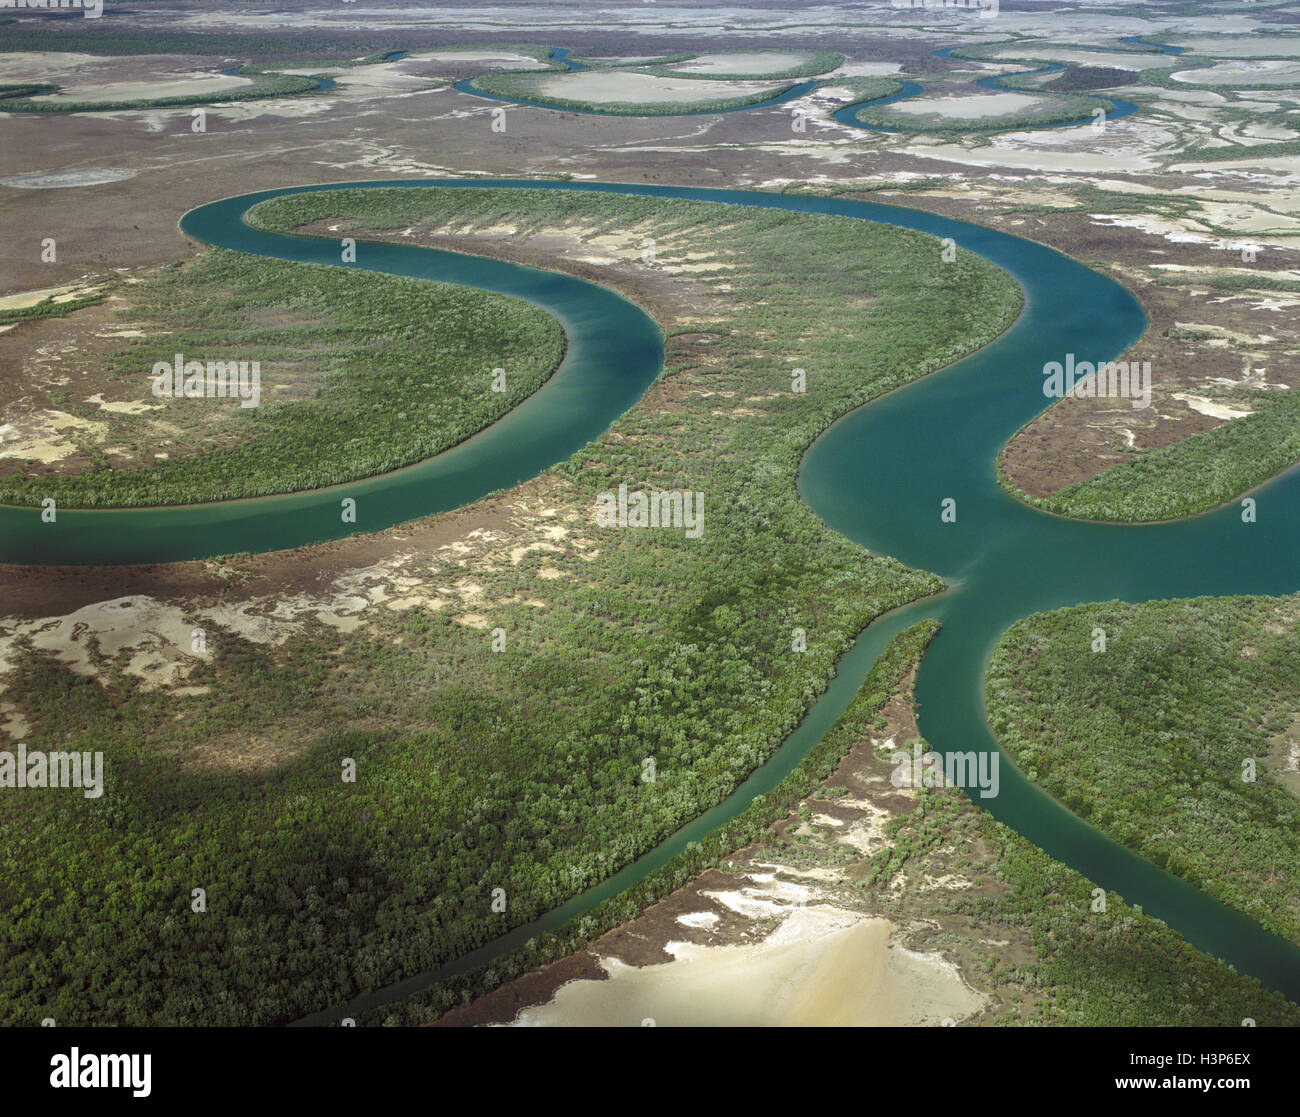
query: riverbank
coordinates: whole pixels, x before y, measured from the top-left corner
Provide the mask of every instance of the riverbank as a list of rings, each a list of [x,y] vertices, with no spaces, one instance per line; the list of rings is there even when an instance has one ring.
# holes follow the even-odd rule
[[[494,936],[505,920],[481,918],[476,901],[506,865],[511,920],[540,915],[690,819],[762,761],[795,723],[855,634],[876,614],[934,590],[935,581],[889,560],[865,555],[819,525],[796,498],[793,431],[803,441],[899,372],[941,362],[948,347],[999,328],[998,303],[968,301],[971,287],[998,275],[971,257],[942,285],[918,277],[915,234],[791,213],[776,221],[759,212],[674,200],[481,188],[433,191],[430,216],[483,230],[534,211],[536,230],[580,230],[569,255],[597,256],[588,240],[614,220],[656,240],[655,266],[647,268],[638,239],[635,255],[593,267],[630,290],[646,289],[673,317],[665,322],[670,366],[644,401],[572,462],[502,496],[505,529],[476,537],[477,524],[430,553],[419,524],[292,554],[230,558],[201,571],[206,585],[225,583],[216,617],[184,598],[175,603],[189,627],[206,629],[206,658],[173,648],[136,649],[121,659],[97,618],[100,646],[85,677],[47,653],[23,655],[8,682],[30,729],[27,742],[92,732],[105,743],[109,791],[99,803],[131,804],[116,839],[142,849],[168,849],[175,795],[198,796],[192,850],[223,850],[208,893],[245,897],[239,910],[212,904],[204,960],[226,959],[250,919],[270,920],[285,934],[258,935],[242,964],[230,1020],[255,1012],[273,1022],[342,1002],[359,988],[419,973]],[[596,494],[622,483],[668,490],[682,477],[708,496],[706,531],[700,540],[676,532],[599,531],[591,518]],[[175,872],[157,863],[146,904],[158,919],[113,926],[105,879],[79,880],[60,892],[99,915],[95,933],[121,973],[169,948],[146,931],[164,923]],[[347,586],[360,598],[345,628],[258,598],[253,588],[284,564],[330,580],[307,596],[322,598],[321,613]],[[307,917],[319,932],[320,964],[296,972],[285,957],[304,915],[280,906],[283,886],[325,894],[348,882],[347,923]],[[156,983],[99,1009],[65,992],[58,1019],[181,1020]],[[124,668],[140,650],[185,656],[186,677],[149,686]],[[845,301],[870,297],[873,312],[891,325],[850,341],[828,325]],[[781,321],[801,320],[796,347],[768,329],[774,259],[782,262]],[[662,738],[629,732],[622,722],[646,703],[675,703],[654,719]],[[816,371],[812,393],[790,393],[787,360]],[[838,272],[828,264],[855,242],[870,271]],[[39,829],[28,817],[5,821],[15,848]],[[653,785],[629,784],[649,749],[658,761]],[[916,335],[910,322],[944,321],[950,336]],[[331,564],[382,544],[363,570]],[[357,785],[341,785],[336,775],[344,758],[357,760]],[[25,988],[8,993],[19,1012],[45,992]],[[807,653],[789,653],[789,629],[803,629]],[[680,679],[695,679],[696,698],[681,708]],[[359,954],[337,936],[363,933],[369,945]],[[79,841],[96,829],[93,816],[66,834]],[[44,855],[37,859],[55,873],[72,860]],[[280,834],[292,832],[294,856],[286,864]],[[410,881],[435,902],[410,903]],[[490,774],[502,765],[517,774],[507,785]],[[747,509],[764,508],[769,524],[758,528]],[[73,644],[85,630],[70,622],[61,629]],[[555,283],[551,273],[526,272],[530,282]],[[395,190],[405,205],[419,201],[419,191]],[[54,809],[52,803],[24,800],[23,810]],[[356,959],[345,973],[324,957]],[[788,541],[807,541],[809,553],[791,554]],[[506,647],[493,651],[493,629],[502,629]],[[64,620],[34,618],[48,632]]]

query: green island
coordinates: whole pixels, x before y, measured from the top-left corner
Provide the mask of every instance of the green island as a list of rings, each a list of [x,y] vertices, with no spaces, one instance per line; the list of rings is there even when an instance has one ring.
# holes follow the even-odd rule
[[[726,73],[704,72],[678,69],[672,64],[692,60],[700,56],[695,54],[638,64],[635,68],[643,72],[679,78],[719,80],[764,80],[799,79],[819,76],[835,69],[844,63],[845,57],[838,52],[820,50],[811,52],[807,61],[780,71],[753,72],[739,71]],[[769,52],[761,51],[727,51],[728,55],[752,54],[761,55]]]
[[[30,748],[102,748],[109,787],[103,799],[22,795],[0,799],[0,910],[6,966],[0,984],[5,1018],[76,1022],[248,1024],[283,1023],[461,955],[552,908],[628,862],[724,796],[773,752],[825,686],[837,658],[876,615],[940,589],[939,579],[861,550],[826,527],[799,498],[793,482],[803,450],[842,413],[988,343],[1019,314],[1020,288],[993,265],[965,251],[946,264],[927,235],[849,219],[622,196],[436,188],[325,192],[288,197],[257,217],[289,229],[327,216],[381,231],[452,220],[459,226],[652,230],[666,264],[683,253],[709,252],[731,290],[692,309],[696,321],[670,332],[666,371],[651,395],[601,438],[541,479],[559,505],[589,517],[596,494],[624,483],[649,488],[691,487],[708,493],[708,530],[697,540],[675,532],[603,532],[595,555],[573,548],[474,568],[486,620],[512,634],[505,651],[493,654],[488,636],[433,608],[381,610],[371,624],[349,632],[315,622],[270,647],[208,617],[208,658],[193,665],[185,697],[146,687],[120,666],[105,689],[39,650],[23,649],[4,695],[36,725]],[[201,761],[252,735],[285,759],[259,768]],[[541,565],[558,569],[544,609],[527,600]],[[210,901],[202,919],[186,918],[191,889],[202,884]],[[436,579],[461,577],[451,560],[429,555]],[[339,765],[350,757],[367,778],[343,784]],[[790,630],[807,630],[807,654],[790,654]],[[658,780],[639,783],[643,757],[658,758]],[[809,391],[790,391],[793,366],[808,369]],[[489,910],[495,887],[511,896],[506,914]],[[500,979],[498,970],[477,976],[484,988]],[[241,559],[222,566],[238,582]],[[847,324],[843,306],[863,308]]]
[[[720,95],[689,100],[644,102],[592,101],[544,94],[536,90],[536,83],[540,75],[535,70],[516,73],[491,74],[473,78],[468,85],[476,91],[490,96],[528,102],[553,108],[610,115],[641,116],[676,115],[726,111],[760,103],[782,95],[794,87],[794,83],[777,84],[765,89],[745,94]]]
[[[1252,82],[1248,73],[1242,73],[1240,79],[1222,82],[1195,82],[1173,79],[1173,73],[1210,68],[1217,64],[1236,57],[1232,51],[1220,52],[1217,48],[1221,46],[1227,47],[1251,41],[1250,37],[1231,33],[1202,33],[1193,37],[1196,47],[1179,54],[1176,67],[1156,67],[1141,71],[1140,79],[1143,83],[1168,89],[1213,91],[1230,100],[1238,100],[1237,91],[1253,92],[1280,92],[1300,88],[1300,80],[1289,82]],[[1292,49],[1265,53],[1251,53],[1249,57],[1254,61],[1290,61],[1300,59],[1300,39],[1292,39]],[[1179,36],[1172,36],[1169,45],[1179,46]]]
[[[1001,744],[1029,778],[1103,832],[1293,942],[1300,941],[1300,783],[1295,757],[1300,750],[1300,628],[1300,596],[1198,598],[1130,604],[1115,602],[1085,605],[1028,617],[1005,632],[994,654],[985,680],[990,721]],[[1106,632],[1105,650],[1094,650],[1097,627]]]
[[[1103,98],[1050,93],[1034,88],[1033,93],[1042,96],[1042,108],[1031,111],[977,118],[945,116],[942,110],[922,114],[891,111],[889,106],[862,106],[854,115],[859,124],[901,133],[918,134],[958,135],[1011,131],[1087,120],[1095,110],[1099,109],[1108,114],[1114,110],[1114,103]]]
[[[271,648],[209,619],[211,655],[189,673],[187,697],[147,688],[119,665],[106,687],[27,646],[3,696],[37,726],[30,747],[104,749],[110,793],[92,809],[80,797],[0,799],[0,905],[7,967],[0,983],[6,1018],[157,1024],[280,1024],[461,955],[601,880],[722,797],[770,754],[825,685],[837,657],[874,616],[942,588],[936,578],[862,551],[827,528],[798,498],[793,481],[804,448],[840,414],[987,343],[1017,316],[1021,293],[1005,274],[965,251],[944,266],[925,235],[847,219],[665,199],[542,191],[431,188],[307,193],[266,202],[251,217],[260,227],[291,230],[329,219],[358,234],[515,226],[519,237],[550,229],[653,232],[664,264],[708,252],[692,324],[669,331],[666,369],[656,391],[601,438],[544,477],[548,500],[577,511],[622,481],[667,489],[689,481],[710,495],[708,533],[695,541],[667,531],[600,535],[597,554],[569,551],[474,567],[490,622],[513,634],[504,653],[439,609],[386,610],[355,632],[314,623]],[[956,789],[922,789],[915,811],[888,823],[894,847],[880,854],[863,885],[883,889],[906,864],[956,836],[990,852],[998,894],[950,897],[952,910],[1026,929],[1039,955],[1034,965],[989,965],[988,979],[1031,989],[1043,1003],[1032,1022],[1068,1024],[1300,1024],[1300,1011],[1115,897],[1105,913],[1083,920],[1092,885],[992,819]],[[925,621],[895,636],[836,725],[778,788],[628,892],[492,964],[360,1017],[359,1023],[421,1023],[526,969],[581,946],[751,841],[759,841],[867,732],[937,629]],[[1286,635],[1262,645],[1272,602],[1254,598],[1255,610],[1231,636],[1261,651],[1239,677],[1246,692],[1279,694]],[[261,283],[385,278],[299,264],[272,278],[265,262],[227,253],[224,268],[245,267],[251,308]],[[201,761],[252,733],[284,758],[261,768]],[[542,562],[560,572],[545,610],[524,599]],[[1204,662],[1212,673],[1238,643],[1214,644],[1207,626]],[[183,916],[196,883],[210,898],[202,921]],[[1260,706],[1252,748],[1281,723]],[[1251,838],[1252,870],[1267,871],[1268,846]],[[809,391],[789,391],[792,366],[809,369]],[[807,654],[789,654],[792,627],[808,630]],[[659,759],[659,779],[637,782],[645,755]],[[345,759],[368,773],[354,785],[339,782]],[[494,887],[512,897],[507,914],[489,911]],[[1057,697],[1026,706],[1066,718]],[[221,567],[234,584],[247,575],[237,557]],[[167,278],[173,285],[203,278],[200,265]],[[709,283],[727,283],[726,302],[707,300]],[[374,325],[365,317],[347,323],[355,338]]]
[[[1044,498],[1022,492],[1007,476],[1000,456],[996,473],[1004,489],[1022,501],[1057,514],[1087,520],[1126,522],[1149,522],[1189,516],[1225,504],[1291,467],[1300,459],[1300,398],[1291,393],[1249,396],[1252,413],[1163,447],[1146,449],[1084,481],[1071,484]],[[1229,284],[1231,290],[1260,285],[1252,278],[1240,285]]]
[[[10,460],[0,472],[0,503],[35,506],[53,496],[61,507],[118,507],[196,503],[306,490],[380,474],[423,459],[466,439],[536,391],[559,364],[565,348],[563,329],[548,315],[521,300],[442,283],[260,258],[217,249],[191,267],[168,267],[134,291],[129,315],[146,333],[112,356],[111,375],[151,406],[169,404],[161,412],[109,413],[91,404],[64,403],[72,413],[113,426],[114,440],[147,459],[156,448],[156,415],[180,431],[167,459],[147,467],[113,468],[90,446],[99,467],[64,475],[31,474]],[[180,354],[199,361],[259,358],[261,405],[245,408],[231,399],[156,400],[151,396],[153,367]],[[13,312],[16,318],[61,314],[73,303],[47,303]],[[504,390],[493,390],[493,369],[505,369]]]
[[[893,95],[901,91],[904,87],[901,81],[885,77],[854,77],[842,79],[837,79],[834,84],[838,88],[848,89],[853,94],[853,100],[843,107],[850,109],[881,98]]]
[[[0,111],[30,113],[63,113],[129,110],[238,102],[303,94],[317,91],[321,84],[316,78],[275,73],[265,73],[265,80],[246,88],[217,92],[117,101],[62,102],[32,98],[58,92],[58,85],[38,83],[0,85]]]
[[[997,90],[1030,94],[1041,100],[1035,109],[981,118],[946,118],[941,111],[925,114],[898,112],[887,105],[862,107],[854,116],[861,125],[908,134],[983,134],[1086,121],[1099,109],[1108,115],[1115,110],[1115,103],[1103,97],[1086,94],[1087,90],[1128,83],[1115,78],[1121,71],[1081,67],[1071,63],[1056,63],[1066,67],[1060,74],[1010,73],[999,76],[995,86]],[[1038,68],[1053,60],[1046,58],[1013,58],[996,56],[996,49],[1021,43],[1013,40],[950,49],[949,57],[960,60],[986,61]],[[955,74],[941,73],[918,79],[928,90],[931,85],[953,88]],[[973,81],[978,74],[966,73],[965,77]]]
[[[487,51],[494,53],[512,52],[528,56],[538,61],[537,70],[565,70],[564,64],[552,60],[550,48],[530,44],[462,44],[420,49],[376,51],[364,57],[324,63],[316,59],[291,62],[280,60],[274,63],[251,63],[240,68],[240,74],[250,74],[274,72],[278,69],[290,69],[308,67],[319,67],[324,71],[330,73],[394,61],[393,55],[400,54],[412,59],[418,59],[423,52],[472,54]]]
[[[1140,71],[1137,79],[1141,84],[1182,91],[1206,91],[1218,94],[1231,101],[1238,101],[1238,92],[1270,92],[1279,93],[1300,88],[1300,80],[1292,82],[1252,82],[1247,78],[1229,83],[1195,82],[1176,79],[1168,67],[1157,67]],[[1189,55],[1181,56],[1179,70],[1191,70],[1211,67],[1222,60],[1207,56]]]
[[[1034,1023],[1073,1027],[1238,1027],[1248,1018],[1263,1026],[1300,1026],[1300,1008],[1280,994],[1264,990],[1256,980],[1197,950],[1166,925],[1109,893],[1105,912],[1092,911],[1093,883],[983,812],[958,788],[921,789],[919,808],[888,826],[902,854],[897,867],[956,836],[994,847],[994,875],[1007,889],[996,897],[953,896],[950,909],[984,921],[1005,923],[1029,931],[1039,961],[1020,967],[988,956],[983,968],[992,984],[1023,986],[1045,1000]],[[1015,1017],[999,1023],[1021,1023]]]
[[[969,917],[976,925],[1002,924],[1024,931],[1033,942],[1037,961],[1013,966],[990,954],[981,960],[980,973],[993,985],[1025,990],[1035,1002],[996,1020],[1003,1025],[1110,1026],[1238,1026],[1247,1016],[1266,1026],[1300,1026],[1300,1007],[1193,947],[1162,923],[1111,895],[1105,913],[1090,912],[1093,884],[985,813],[960,788],[919,788],[915,808],[885,824],[890,846],[876,853],[858,878],[860,889],[881,897],[899,875],[953,842],[971,853],[949,867],[992,877],[1000,887],[978,895],[950,894],[937,910]],[[582,915],[557,932],[536,936],[523,947],[465,975],[437,983],[425,991],[359,1015],[358,1023],[376,1026],[427,1024],[490,988],[571,953],[724,862],[737,850],[756,842],[778,849],[783,860],[806,858],[816,868],[828,863],[787,837],[778,839],[774,826],[810,794],[834,796],[836,789],[822,787],[848,752],[883,723],[882,708],[899,691],[940,626],[929,619],[898,633],[876,660],[849,707],[791,774],[732,820],[623,893]]]

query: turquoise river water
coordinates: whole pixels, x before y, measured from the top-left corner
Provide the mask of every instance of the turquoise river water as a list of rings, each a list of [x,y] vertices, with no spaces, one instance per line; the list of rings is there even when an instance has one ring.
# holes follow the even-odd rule
[[[1042,245],[950,218],[875,203],[733,190],[596,183],[436,179],[338,184],[347,187],[541,188],[679,198],[872,220],[950,238],[1009,272],[1025,291],[1025,307],[1013,326],[985,349],[845,416],[811,445],[801,466],[798,490],[825,521],[864,547],[943,576],[949,591],[888,614],[869,627],[842,658],[832,683],[773,757],[730,796],[624,870],[560,908],[450,964],[303,1020],[317,1024],[383,1004],[489,960],[615,895],[778,785],[839,717],[887,641],[924,616],[943,622],[916,675],[920,730],[938,752],[996,749],[983,706],[983,676],[994,645],[1004,629],[1030,613],[1089,602],[1253,593],[1280,594],[1300,590],[1300,470],[1293,469],[1255,490],[1258,522],[1244,523],[1237,503],[1179,522],[1129,526],[1070,521],[1032,509],[1009,497],[995,482],[994,459],[1009,438],[1048,404],[1041,391],[1043,364],[1071,353],[1088,362],[1116,358],[1141,336],[1147,320],[1137,301],[1121,285]],[[56,524],[42,524],[38,509],[0,508],[0,561],[46,563],[154,562],[300,546],[457,507],[532,476],[572,454],[638,400],[662,368],[663,348],[655,323],[623,297],[586,281],[519,265],[414,246],[366,244],[357,268],[462,283],[525,298],[560,319],[570,339],[565,361],[540,391],[474,438],[426,462],[369,480],[315,492],[188,507],[59,512]],[[1108,839],[1036,788],[1004,758],[999,795],[973,801],[1053,856],[1179,931],[1188,941],[1300,1002],[1300,949]],[[282,194],[339,187],[317,186],[265,191],[215,202],[185,214],[181,229],[199,241],[254,254],[338,265],[338,241],[256,231],[240,219],[252,204]],[[358,524],[342,525],[338,502],[347,495],[358,500]],[[941,522],[940,504],[955,499],[957,522]]]

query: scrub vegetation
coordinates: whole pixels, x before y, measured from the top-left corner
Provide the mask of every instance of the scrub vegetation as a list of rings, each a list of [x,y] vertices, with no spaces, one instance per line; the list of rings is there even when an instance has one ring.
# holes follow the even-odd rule
[[[270,1023],[290,1020],[448,961],[551,909],[624,865],[726,795],[778,746],[826,684],[837,658],[876,615],[941,588],[937,578],[865,552],[826,527],[798,497],[794,478],[804,448],[840,414],[988,343],[1019,314],[1020,288],[995,267],[968,252],[945,264],[932,237],[855,220],[687,201],[542,191],[403,189],[327,192],[286,197],[258,217],[291,227],[323,216],[393,230],[452,219],[461,227],[650,229],[663,249],[712,252],[730,289],[706,322],[670,341],[664,380],[606,434],[539,481],[599,546],[475,566],[475,613],[510,634],[505,651],[493,654],[489,634],[430,604],[373,611],[373,621],[351,633],[318,625],[271,649],[210,622],[207,660],[195,664],[186,684],[211,690],[178,698],[116,669],[104,688],[35,650],[26,652],[4,695],[31,724],[30,747],[103,749],[108,790],[96,801],[58,792],[0,798],[0,924],[5,958],[0,1015],[15,1022],[52,1015],[62,1023]],[[705,492],[706,530],[695,540],[677,531],[602,531],[591,524],[596,495],[620,485]],[[252,738],[289,754],[270,769],[250,770],[231,760]],[[544,609],[533,603],[542,562],[555,567]],[[207,888],[208,912],[191,912],[191,889]],[[794,366],[808,369],[808,391],[790,391]],[[807,631],[807,653],[790,650],[795,627]],[[339,780],[344,759],[357,761],[357,782]],[[491,910],[493,888],[509,897],[505,913]],[[644,758],[656,758],[657,779],[642,781]],[[710,282],[697,271],[689,281],[703,297]]]
[[[1113,102],[1099,98],[1053,94],[1042,97],[1041,107],[1028,111],[982,117],[945,116],[941,106],[933,112],[922,114],[892,111],[890,106],[865,106],[856,113],[856,118],[861,124],[903,133],[946,134],[968,134],[1015,130],[1076,122],[1088,123],[1095,108],[1110,114],[1114,108]]]
[[[851,108],[855,106],[864,106],[869,102],[894,95],[904,88],[902,82],[890,78],[880,77],[851,77],[833,82],[835,88],[843,88],[851,91],[854,98],[845,108]]]
[[[995,848],[994,874],[1006,887],[1000,895],[953,893],[952,910],[991,924],[1007,923],[1029,931],[1038,960],[1020,965],[999,964],[992,958],[986,976],[993,984],[1023,987],[1042,998],[1041,1022],[1067,1027],[1239,1027],[1247,1017],[1262,1026],[1299,1026],[1300,1009],[1280,994],[1265,990],[1256,980],[1191,946],[1180,934],[1111,893],[1104,912],[1092,912],[1092,883],[974,805],[959,788],[923,788],[915,811],[888,826],[894,841],[910,858],[959,837]]]
[[[1300,596],[1204,598],[1134,604],[1110,602],[1039,614],[1016,624],[1001,638],[985,681],[990,720],[1000,742],[1028,777],[1101,831],[1291,941],[1300,941],[1300,799],[1279,775],[1295,769],[1290,748],[1300,746],[1295,726],[1300,716]],[[1108,634],[1105,651],[1090,651],[1098,626]]]
[[[107,297],[106,293],[94,293],[83,296],[57,301],[52,295],[33,305],[25,307],[0,308],[0,325],[35,319],[63,317],[84,307],[99,304]]]
[[[58,86],[46,84],[9,85],[0,86],[0,112],[50,113],[113,111],[226,103],[301,94],[316,91],[321,86],[317,78],[271,73],[265,75],[265,80],[252,86],[215,92],[118,101],[64,101],[40,99],[43,95],[58,92]]]
[[[195,503],[307,490],[383,473],[427,458],[475,433],[539,388],[559,364],[565,344],[562,328],[546,314],[521,300],[447,284],[213,250],[192,268],[168,268],[132,293],[133,308],[123,313],[146,333],[112,357],[112,372],[151,406],[167,403],[162,413],[110,414],[92,405],[68,403],[65,408],[89,420],[113,423],[115,439],[135,448],[138,459],[151,460],[162,436],[155,420],[165,414],[169,459],[147,467],[113,468],[106,463],[72,475],[33,474],[9,459],[0,470],[0,503],[37,506],[49,496],[61,507],[115,507]],[[245,408],[232,399],[155,400],[151,395],[153,366],[172,361],[178,352],[187,359],[260,362],[261,406]],[[492,391],[493,368],[505,369],[505,391]],[[31,313],[58,313],[71,303],[26,308]]]
[[[1016,1012],[998,1023],[1068,1026],[1237,1026],[1248,1017],[1263,1026],[1300,1026],[1300,1008],[1191,946],[1177,933],[1111,893],[1105,912],[1092,912],[1093,884],[978,808],[960,788],[918,788],[916,807],[884,824],[891,845],[877,853],[859,881],[869,900],[940,847],[955,845],[972,856],[960,871],[994,878],[995,887],[931,893],[940,909],[972,918],[982,927],[1015,927],[1029,934],[1035,958],[1010,966],[991,956],[979,975],[992,985],[1026,991],[1036,1005],[1028,1019]],[[424,992],[362,1014],[358,1022],[371,1025],[424,1024],[482,991],[576,950],[755,842],[775,842],[773,826],[837,769],[840,759],[883,722],[879,714],[939,628],[935,621],[922,621],[897,635],[878,658],[848,709],[784,781],[733,819],[622,894],[589,911],[556,932],[535,936],[519,949],[469,973],[437,983]],[[779,845],[782,858],[798,857],[797,850]]]
[[[1074,66],[1042,83],[1039,87],[1042,91],[1064,93],[1133,85],[1136,79],[1132,71],[1110,67],[1096,67]],[[1003,85],[1008,88],[1013,87],[1007,82]]]
[[[1008,481],[999,458],[998,475],[1002,486],[1022,501],[1058,514],[1083,519],[1129,522],[1155,521],[1187,516],[1219,506],[1257,486],[1300,461],[1300,396],[1288,392],[1250,397],[1254,412],[1166,446],[1139,451],[1132,459],[1042,498],[1024,493]]]

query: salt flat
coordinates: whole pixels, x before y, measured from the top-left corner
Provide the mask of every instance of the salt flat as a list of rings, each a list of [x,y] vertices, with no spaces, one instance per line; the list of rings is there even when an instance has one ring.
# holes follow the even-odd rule
[[[920,97],[893,103],[889,108],[894,111],[914,115],[937,114],[946,117],[961,119],[969,119],[1004,116],[1043,105],[1041,98],[1008,92],[959,97]]]
[[[808,63],[814,57],[807,52],[799,53],[762,52],[758,53],[736,52],[705,54],[685,62],[672,65],[672,69],[682,72],[706,74],[740,74],[759,75],[778,74]]]
[[[693,79],[671,78],[632,72],[586,71],[540,76],[536,79],[532,89],[540,95],[594,103],[633,104],[668,103],[686,105],[723,99],[738,98],[761,92],[776,92],[781,86],[761,81],[701,82]]]
[[[1196,84],[1223,85],[1288,85],[1300,82],[1300,63],[1284,60],[1233,60],[1202,68],[1178,71],[1170,75],[1173,80]]]

